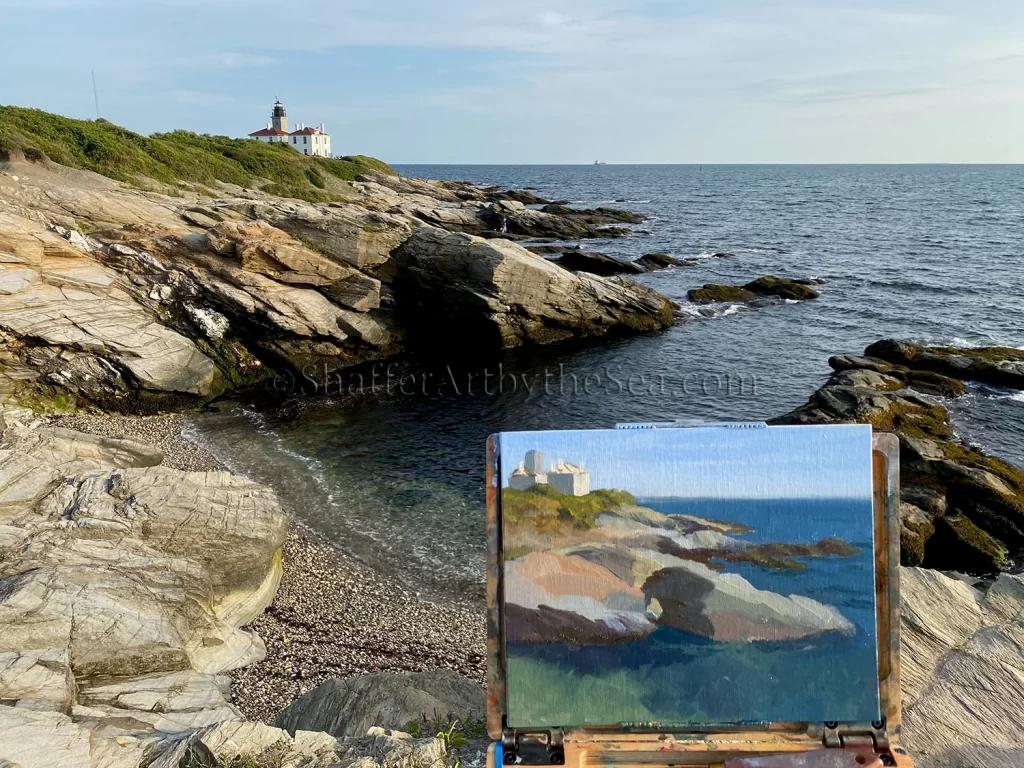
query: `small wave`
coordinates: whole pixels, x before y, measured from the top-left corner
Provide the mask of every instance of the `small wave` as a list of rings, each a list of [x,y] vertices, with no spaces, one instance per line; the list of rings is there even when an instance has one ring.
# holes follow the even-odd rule
[[[683,303],[677,311],[677,315],[682,315],[694,319],[701,319],[703,320],[729,316],[737,313],[744,309],[744,305],[732,303],[720,303],[701,305],[690,303]]]
[[[1024,351],[1024,345],[1016,345],[1016,339],[1012,342],[1002,343],[998,340],[990,339],[973,340],[957,336],[951,337],[912,337],[909,341],[924,346],[950,347],[964,349],[974,349],[984,347],[1000,346]]]

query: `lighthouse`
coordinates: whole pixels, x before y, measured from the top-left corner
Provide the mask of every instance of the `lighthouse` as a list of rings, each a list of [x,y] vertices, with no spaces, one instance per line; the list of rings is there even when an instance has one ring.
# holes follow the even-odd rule
[[[283,104],[279,100],[274,103],[272,114],[272,127],[286,133],[288,132],[288,123],[286,110]]]
[[[271,120],[266,127],[248,134],[250,138],[269,143],[285,143],[302,154],[319,157],[331,158],[331,140],[323,123],[315,127],[307,126],[299,121],[297,130],[289,132],[286,109],[280,101],[276,100],[273,106]]]

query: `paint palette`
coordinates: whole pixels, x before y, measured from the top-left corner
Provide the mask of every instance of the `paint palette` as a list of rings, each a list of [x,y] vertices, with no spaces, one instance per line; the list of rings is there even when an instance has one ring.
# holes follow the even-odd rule
[[[508,432],[493,436],[488,443],[489,609],[489,729],[504,762],[598,761],[625,750],[642,763],[670,763],[694,739],[707,761],[743,759],[784,747],[814,758],[813,749],[855,738],[889,751],[898,721],[898,632],[895,567],[898,563],[896,479],[898,447],[894,436],[874,435],[868,425],[767,427],[757,423],[680,428],[666,425],[583,431]]]

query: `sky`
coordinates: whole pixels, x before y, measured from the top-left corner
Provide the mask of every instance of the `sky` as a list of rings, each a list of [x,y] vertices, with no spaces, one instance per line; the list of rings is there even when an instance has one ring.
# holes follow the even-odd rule
[[[285,102],[291,121],[327,124],[335,154],[370,154],[394,163],[729,163],[896,162],[1024,162],[1024,4],[1018,0],[862,0],[694,0],[297,0],[1,0],[0,103],[30,106],[81,118],[95,117],[90,71],[95,69],[102,117],[144,133],[177,129],[241,136],[266,125],[275,96]]]
[[[815,427],[776,427],[760,429],[687,428],[683,429],[520,432],[501,433],[502,486],[508,485],[508,479],[530,449],[543,450],[545,466],[559,459],[582,466],[591,474],[591,489],[608,488],[627,490],[637,497],[724,498],[854,498],[871,499],[871,428],[867,425],[834,425]]]

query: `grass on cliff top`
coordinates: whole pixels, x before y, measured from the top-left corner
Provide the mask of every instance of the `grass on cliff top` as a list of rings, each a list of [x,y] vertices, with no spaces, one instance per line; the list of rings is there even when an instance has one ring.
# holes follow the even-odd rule
[[[149,179],[169,185],[195,184],[211,185],[219,181],[251,188],[260,178],[271,182],[262,188],[269,193],[317,202],[341,199],[329,191],[328,176],[349,182],[361,174],[376,172],[395,174],[387,164],[373,158],[359,155],[333,159],[307,157],[285,145],[181,131],[144,136],[103,120],[89,121],[73,119],[39,110],[12,106],[0,106],[0,153],[20,149],[29,159],[38,160],[45,158],[70,167],[89,170],[117,180],[139,186]]]

